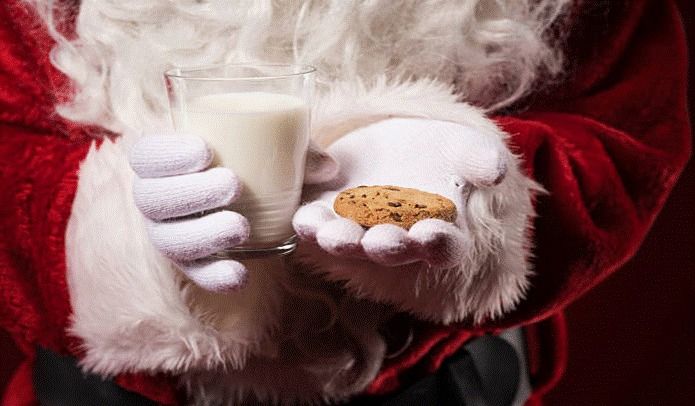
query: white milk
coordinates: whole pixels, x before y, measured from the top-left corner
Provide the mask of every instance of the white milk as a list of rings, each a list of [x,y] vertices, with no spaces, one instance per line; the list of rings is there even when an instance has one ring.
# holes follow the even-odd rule
[[[230,207],[247,217],[251,226],[251,240],[244,246],[255,247],[269,247],[284,242],[294,234],[291,224],[291,219],[299,204],[304,173],[306,153],[309,140],[309,108],[299,97],[280,94],[260,92],[242,92],[217,94],[198,97],[189,101],[184,111],[175,112],[174,117],[177,127],[198,135],[206,140],[215,153],[215,164],[230,168],[241,179],[244,188],[240,199]]]

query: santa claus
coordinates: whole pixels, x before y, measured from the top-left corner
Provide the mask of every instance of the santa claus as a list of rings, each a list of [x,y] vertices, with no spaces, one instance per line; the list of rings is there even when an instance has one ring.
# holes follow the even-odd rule
[[[670,1],[471,0],[461,1],[258,1],[14,0],[2,5],[0,72],[2,200],[0,258],[0,322],[28,357],[5,394],[5,404],[31,404],[35,398],[65,400],[65,386],[83,395],[96,385],[114,383],[109,396],[189,404],[383,402],[484,399],[494,405],[485,370],[513,371],[511,402],[536,404],[561,373],[565,343],[561,309],[610,274],[635,252],[690,154],[685,102],[685,47],[677,13]],[[196,133],[167,138],[172,131],[163,74],[170,67],[234,63],[304,63],[317,67],[317,87],[303,206],[293,215],[300,246],[293,255],[240,261],[213,257],[214,252],[244,243],[250,225],[246,218],[226,208],[238,195],[239,181],[230,169],[209,166],[213,152]],[[426,218],[408,230],[388,225],[366,229],[333,213],[331,202],[338,190],[365,184],[392,184],[438,193],[458,206],[455,224]],[[58,370],[67,364],[109,380],[96,383],[87,374],[68,382]],[[498,335],[515,347],[513,361],[478,355],[505,349]],[[447,388],[430,382],[448,367],[450,380],[468,383]],[[107,399],[92,396],[90,403],[106,404]],[[469,356],[468,372],[457,371]]]

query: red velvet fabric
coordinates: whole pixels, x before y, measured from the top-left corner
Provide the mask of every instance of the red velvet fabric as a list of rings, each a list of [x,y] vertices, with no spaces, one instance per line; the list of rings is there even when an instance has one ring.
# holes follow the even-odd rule
[[[11,381],[6,385],[10,388],[0,399],[0,403],[4,406],[39,406],[39,404],[34,393],[32,383],[32,362],[29,360],[24,360],[14,372]]]
[[[31,11],[20,1],[9,1],[0,5],[0,81],[0,200],[0,229],[4,234],[0,242],[0,327],[7,331],[28,359],[14,375],[2,404],[8,406],[32,393],[29,374],[35,346],[40,345],[60,353],[79,355],[79,341],[65,333],[71,312],[65,277],[65,231],[76,189],[79,162],[86,156],[90,138],[98,129],[63,121],[53,112],[56,102],[70,96],[69,82],[49,63],[48,55],[52,42]],[[164,404],[175,404],[173,385],[164,377],[118,376],[118,382]]]
[[[555,383],[564,370],[567,350],[564,318],[558,315],[561,310],[617,269],[636,252],[690,155],[690,129],[686,105],[686,48],[679,16],[673,3],[658,1],[633,1],[604,4],[593,3],[577,10],[574,29],[568,39],[567,56],[570,62],[569,83],[550,88],[530,101],[530,106],[520,115],[496,117],[497,122],[510,134],[513,148],[524,157],[527,173],[543,185],[548,194],[538,196],[536,206],[539,215],[534,224],[535,259],[531,290],[516,311],[498,322],[488,323],[487,327],[506,327],[554,318],[533,328],[538,334],[528,334],[532,347],[539,346],[533,340],[540,339],[546,352],[554,356],[531,353],[531,364],[541,364],[531,378],[540,389],[531,401],[536,403],[549,384]],[[411,375],[413,362],[408,353],[404,358],[403,377]],[[426,340],[419,345],[432,345]]]
[[[504,129],[514,135],[512,142],[525,159],[530,171],[549,193],[538,198],[537,207],[539,216],[535,224],[535,275],[529,294],[514,314],[504,320],[504,324],[541,319],[555,312],[601,281],[635,253],[690,156],[691,141],[686,102],[686,49],[680,19],[672,2],[652,1],[631,1],[629,6],[615,5],[608,17],[609,24],[604,32],[595,31],[569,39],[584,46],[597,43],[592,37],[600,38],[601,47],[568,54],[569,58],[577,58],[575,87],[551,99],[539,100],[538,107],[518,116],[499,119]],[[584,59],[595,63],[582,63]]]
[[[535,275],[527,298],[513,314],[501,321],[482,326],[489,330],[543,320],[557,313],[624,263],[638,248],[691,152],[685,101],[685,47],[677,14],[670,1],[610,2],[608,12],[603,11],[603,2],[586,2],[574,18],[575,26],[568,40],[567,55],[573,65],[566,83],[531,100],[525,113],[495,118],[512,136],[513,147],[524,157],[527,171],[550,192],[537,199],[538,218],[535,223]],[[64,232],[76,186],[78,164],[87,152],[87,135],[95,130],[64,122],[52,112],[55,101],[70,94],[64,78],[50,66],[46,55],[51,43],[24,6],[13,0],[0,6],[0,93],[0,180],[0,225],[6,236],[0,241],[0,326],[8,331],[18,345],[30,358],[36,343],[60,352],[79,355],[79,341],[65,335],[70,310],[65,280]],[[388,363],[370,388],[369,393],[385,393],[433,369],[479,330],[473,331],[464,324],[450,327],[421,326],[414,346],[399,358]],[[528,329],[532,375],[537,391],[529,403],[538,404],[540,397],[561,375],[566,348],[562,318],[557,316]],[[167,405],[176,403],[176,395],[167,377],[119,376],[118,383]],[[28,394],[27,365],[18,372],[9,393]]]
[[[566,406],[607,404],[612,405],[673,405],[695,404],[695,298],[695,214],[695,162],[691,159],[636,256],[620,269],[566,309],[569,338],[567,368],[561,380],[544,398],[545,404]],[[695,52],[695,3],[690,0],[677,0],[688,37],[690,56]],[[695,72],[690,64],[688,87],[690,106],[695,104]],[[693,121],[694,113],[691,106],[690,116]]]

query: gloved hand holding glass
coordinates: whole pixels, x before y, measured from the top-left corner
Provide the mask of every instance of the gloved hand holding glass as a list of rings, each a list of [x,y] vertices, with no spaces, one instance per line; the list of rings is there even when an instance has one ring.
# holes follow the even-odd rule
[[[155,246],[168,257],[177,262],[192,280],[207,289],[224,290],[238,286],[243,282],[246,270],[236,259],[287,253],[293,250],[296,245],[291,220],[300,202],[309,142],[311,96],[313,89],[313,67],[287,65],[223,65],[198,69],[172,69],[165,74],[176,134],[168,136],[145,136],[131,151],[131,165],[138,176],[135,183],[134,196],[137,205],[149,220],[148,231]],[[321,155],[317,149],[311,148],[310,154]],[[312,162],[321,161],[321,157],[311,157]]]

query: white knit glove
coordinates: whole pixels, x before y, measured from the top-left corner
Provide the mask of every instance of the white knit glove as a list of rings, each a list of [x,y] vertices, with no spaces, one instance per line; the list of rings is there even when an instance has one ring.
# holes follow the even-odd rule
[[[473,187],[492,186],[502,181],[507,169],[507,148],[497,137],[490,137],[458,124],[449,122],[419,119],[389,119],[361,129],[345,136],[329,147],[328,151],[341,165],[340,177],[324,187],[328,189],[315,194],[314,201],[300,208],[294,218],[293,224],[298,235],[305,240],[314,241],[325,251],[339,257],[365,258],[382,265],[393,266],[421,261],[438,268],[450,267],[460,263],[469,246],[470,236],[466,224],[466,200]],[[338,216],[332,209],[333,202],[339,191],[360,185],[392,185],[419,189],[447,197],[457,205],[458,215],[455,224],[436,219],[420,220],[408,230],[390,224],[377,225],[366,230],[354,221]]]
[[[509,310],[522,298],[527,281],[527,222],[533,211],[530,200],[532,183],[520,172],[517,160],[506,146],[504,134],[488,119],[477,116],[469,119],[474,123],[470,127],[450,122],[410,118],[387,119],[346,134],[327,149],[341,167],[334,181],[306,188],[305,201],[309,202],[298,210],[293,219],[294,228],[301,240],[298,256],[327,279],[338,282],[361,297],[390,304],[424,319],[447,323],[471,317],[477,322]],[[366,230],[353,221],[339,216],[331,208],[339,191],[361,185],[393,185],[418,189],[447,197],[456,204],[458,213],[455,223],[432,219],[420,220],[408,230],[394,225],[377,225]]]
[[[193,282],[205,289],[213,291],[225,291],[238,288],[245,282],[247,270],[239,261],[210,258],[211,254],[242,244],[248,239],[250,232],[249,221],[238,213],[228,210],[221,210],[201,216],[201,212],[221,208],[232,203],[243,193],[240,181],[230,169],[222,167],[208,168],[214,155],[202,139],[193,135],[152,135],[141,138],[131,149],[129,159],[131,167],[137,175],[133,187],[133,195],[136,206],[148,220],[145,225],[151,241],[156,248],[175,263]],[[333,160],[311,144],[307,158],[307,172],[305,182],[321,182],[333,176],[337,169]]]

